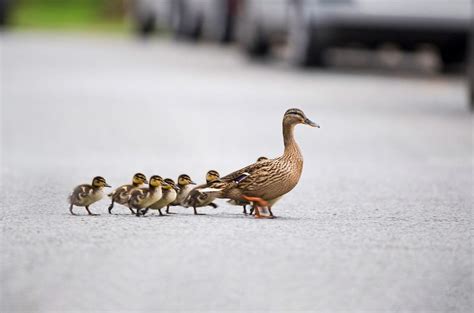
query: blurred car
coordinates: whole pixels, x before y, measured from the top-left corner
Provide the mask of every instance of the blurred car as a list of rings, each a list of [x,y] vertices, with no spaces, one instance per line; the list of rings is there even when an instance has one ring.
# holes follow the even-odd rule
[[[131,17],[135,32],[142,36],[147,36],[153,33],[157,29],[168,29],[172,23],[172,11],[174,6],[178,4],[172,0],[135,0],[132,2]]]
[[[0,0],[0,27],[6,26],[8,24],[11,6],[10,0]]]
[[[306,66],[310,65],[321,66],[325,65],[324,54],[327,48],[333,46],[343,46],[356,42],[372,49],[385,42],[394,42],[404,49],[413,50],[420,44],[428,43],[437,47],[444,65],[449,66],[454,63],[466,61],[468,36],[471,19],[471,8],[469,0],[332,0],[277,0],[269,1],[247,0],[242,6],[239,17],[239,39],[248,54],[252,56],[264,56],[269,52],[272,45],[279,42],[288,42],[291,61],[296,64]]]
[[[233,40],[235,16],[236,16],[239,0],[177,0],[176,10],[172,13],[177,17],[175,19],[180,21],[179,27],[173,28],[176,34],[185,38],[197,40],[201,37],[224,43]]]
[[[156,27],[170,29],[176,37],[196,40],[201,37],[205,37],[214,41],[223,42],[230,42],[233,38],[235,17],[239,0],[134,0],[133,18],[138,33],[142,35],[147,35],[153,32]]]

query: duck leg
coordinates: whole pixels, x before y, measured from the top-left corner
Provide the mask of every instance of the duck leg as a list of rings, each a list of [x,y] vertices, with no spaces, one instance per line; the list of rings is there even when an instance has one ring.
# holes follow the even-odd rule
[[[145,209],[141,211],[141,215],[144,216],[146,215],[149,209],[150,208],[145,208]],[[161,211],[160,212],[161,214]]]
[[[243,196],[243,200],[244,199],[250,202],[254,202],[255,217],[258,218],[271,218],[271,216],[265,216],[260,214],[260,210],[258,209],[268,207],[268,202],[265,200],[259,197],[253,197]]]
[[[243,214],[247,215],[246,204],[244,204],[243,207]]]
[[[73,212],[73,204],[71,204],[69,210],[72,215],[78,215]]]
[[[159,213],[160,216],[164,216],[164,215],[161,210],[161,209],[162,208],[158,209]]]
[[[112,209],[114,205],[114,201],[112,198],[112,201],[109,207],[108,206],[108,210],[109,214],[112,214]]]
[[[88,207],[89,206],[85,206],[85,208],[87,211],[89,215],[94,216],[96,216],[100,214],[91,213],[91,212]]]

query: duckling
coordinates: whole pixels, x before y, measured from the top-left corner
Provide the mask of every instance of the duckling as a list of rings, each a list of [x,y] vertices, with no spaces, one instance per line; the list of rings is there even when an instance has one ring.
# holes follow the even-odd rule
[[[149,187],[138,188],[131,191],[129,200],[128,201],[128,205],[130,209],[136,209],[136,216],[145,215],[147,212],[150,206],[162,198],[162,186],[167,185],[160,176],[155,175],[150,178],[149,183]]]
[[[227,201],[227,202],[232,205],[241,206],[243,207],[243,214],[247,215],[247,213],[246,206],[251,204],[251,203],[245,200],[231,200],[233,199]],[[262,156],[257,159],[257,162],[268,160],[268,158],[264,156]],[[252,207],[250,210],[250,215],[252,215],[254,211],[254,210]],[[269,210],[270,214],[272,214],[270,208]]]
[[[193,207],[195,215],[199,215],[196,209],[198,207],[210,206],[217,209],[217,205],[213,202],[216,198],[212,196],[205,193],[200,193],[200,188],[204,188],[209,184],[219,179],[220,175],[217,171],[211,170],[206,173],[206,184],[201,185],[194,188],[185,199],[184,204],[185,208],[190,206]]]
[[[87,184],[83,184],[75,187],[72,193],[69,197],[70,206],[69,210],[72,215],[76,215],[73,211],[73,206],[85,207],[89,215],[100,215],[92,213],[89,209],[89,206],[103,198],[103,187],[111,187],[102,176],[98,176],[93,178],[91,185]]]
[[[178,182],[177,186],[179,189],[176,199],[170,204],[169,204],[167,208],[166,213],[171,214],[173,214],[169,212],[169,206],[181,206],[184,204],[184,200],[185,200],[189,193],[194,187],[195,186],[192,186],[197,184],[191,179],[189,175],[185,174],[182,174],[178,177],[177,182]]]
[[[172,179],[168,178],[167,178],[163,181],[167,184],[162,186],[162,198],[150,206],[149,208],[154,210],[158,210],[160,216],[163,216],[163,213],[161,211],[162,208],[166,207],[175,200],[176,200],[178,190],[179,190],[175,183]],[[167,209],[167,214],[168,212],[168,207]]]
[[[298,183],[302,173],[303,165],[303,156],[294,138],[294,129],[296,125],[301,124],[319,128],[319,126],[306,117],[303,111],[299,109],[289,109],[284,114],[282,123],[283,129],[284,152],[280,157],[273,159],[260,161],[243,168],[223,177],[219,180],[211,183],[205,188],[201,189],[201,192],[207,193],[218,198],[225,198],[235,200],[245,200],[253,203],[256,218],[267,217],[274,217],[272,216],[265,216],[260,214],[260,208],[265,208],[270,207],[281,197],[292,190]]]
[[[142,186],[143,184],[147,184],[148,182],[145,175],[141,173],[136,173],[132,179],[132,184],[124,185],[117,188],[112,193],[108,194],[112,201],[108,209],[109,214],[112,214],[112,210],[114,203],[118,203],[123,205],[127,205],[130,194],[131,191]],[[130,213],[135,214],[132,208]]]

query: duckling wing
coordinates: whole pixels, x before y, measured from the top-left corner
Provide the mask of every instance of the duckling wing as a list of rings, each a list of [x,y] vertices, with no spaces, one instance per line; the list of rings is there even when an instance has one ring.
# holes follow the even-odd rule
[[[109,195],[110,197],[114,199],[114,201],[119,202],[117,203],[127,202],[131,191],[133,186],[131,185],[123,185],[110,194]]]
[[[75,188],[70,198],[70,202],[73,204],[81,204],[85,198],[89,197],[94,189],[89,185],[85,184],[84,185],[80,185]]]
[[[145,199],[147,194],[147,189],[143,188],[139,188],[133,190],[130,195],[130,200],[136,203],[139,203]]]

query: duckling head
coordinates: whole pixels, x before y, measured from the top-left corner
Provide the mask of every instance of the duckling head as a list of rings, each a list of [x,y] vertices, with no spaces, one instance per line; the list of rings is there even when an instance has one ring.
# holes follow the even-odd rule
[[[211,170],[207,172],[206,177],[206,183],[210,183],[219,179],[220,177],[219,173],[218,172],[214,170]]]
[[[291,125],[302,124],[308,125],[312,127],[315,127],[320,128],[320,126],[312,121],[308,118],[306,116],[303,111],[299,109],[294,108],[286,111],[283,118],[283,124],[287,124]]]
[[[92,186],[96,188],[111,187],[111,186],[107,184],[106,180],[102,177],[100,176],[96,176],[98,177],[94,177],[92,182]]]
[[[258,162],[266,160],[268,160],[268,158],[264,156],[262,156],[258,158],[257,161]]]
[[[155,188],[159,187],[163,185],[166,185],[161,177],[157,175],[152,175],[154,176],[150,177],[149,184],[151,187],[155,187]]]
[[[178,178],[178,186],[185,186],[191,184],[195,184],[195,182],[193,182],[189,175],[185,174],[181,174]]]
[[[133,177],[132,181],[134,185],[139,186],[143,184],[149,183],[148,182],[145,175],[141,173],[136,173]]]
[[[175,189],[177,191],[179,189],[176,185],[173,179],[169,178],[165,178],[167,179],[164,179],[164,181],[166,185],[162,186],[163,189],[167,190],[171,189]]]

